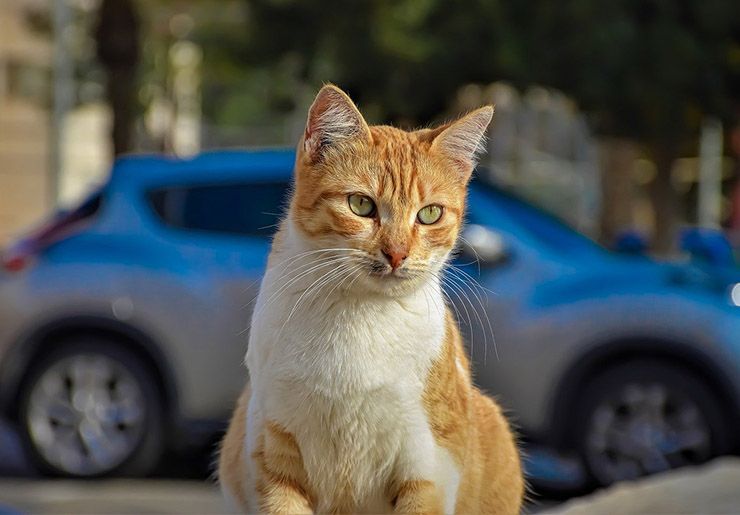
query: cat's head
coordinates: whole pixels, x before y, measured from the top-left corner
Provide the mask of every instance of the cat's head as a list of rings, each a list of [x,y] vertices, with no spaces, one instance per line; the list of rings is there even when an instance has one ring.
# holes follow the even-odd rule
[[[344,266],[347,278],[351,272],[353,287],[391,294],[401,294],[412,290],[429,277],[439,273],[455,244],[463,221],[467,185],[493,113],[492,106],[485,106],[455,121],[436,128],[409,132],[386,126],[369,126],[348,96],[335,86],[328,85],[321,89],[309,111],[305,134],[299,145],[296,163],[295,190],[289,214],[294,224],[314,248],[334,248],[347,259],[337,261],[337,266]]]

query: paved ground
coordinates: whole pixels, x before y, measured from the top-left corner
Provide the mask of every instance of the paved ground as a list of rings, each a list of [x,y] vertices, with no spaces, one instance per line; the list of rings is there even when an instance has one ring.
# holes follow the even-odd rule
[[[80,481],[60,480],[0,479],[0,514],[28,513],[51,514],[134,514],[215,514],[225,512],[220,493],[215,485],[203,481],[131,480]]]
[[[212,483],[201,481],[143,480],[128,480],[124,479],[86,482],[62,480],[0,479],[0,514],[29,513],[53,514],[58,513],[99,514],[122,513],[160,514],[223,513],[224,509],[218,490]],[[740,514],[740,458],[723,458],[703,467],[683,470],[607,489],[583,498],[575,499],[548,510],[538,512],[552,515],[673,514]]]
[[[224,509],[217,487],[208,481],[161,479],[132,480],[126,479],[88,481],[50,480],[34,478],[18,449],[16,436],[0,426],[0,515],[24,513],[54,514],[59,513],[97,514],[124,513],[160,514],[223,513]],[[722,458],[702,467],[683,470],[629,484],[623,484],[556,506],[551,501],[529,509],[529,513],[561,515],[664,514],[702,513],[707,514],[740,514],[740,458]],[[187,477],[170,471],[162,474],[166,477]],[[192,464],[186,463],[183,468],[190,469]]]
[[[164,478],[141,480],[124,479],[93,481],[79,481],[39,479],[23,454],[18,435],[0,419],[0,515],[23,513],[127,514],[222,513],[224,509],[218,488],[209,481],[181,480],[187,477],[206,477],[208,472],[200,456],[196,459],[179,457],[169,460],[171,465],[158,473]]]
[[[552,515],[604,515],[621,514],[625,515],[648,514],[740,514],[740,458],[719,458],[703,467],[689,468],[666,474],[655,476],[633,483],[624,483],[579,499],[574,499],[563,504],[554,509],[543,512]]]

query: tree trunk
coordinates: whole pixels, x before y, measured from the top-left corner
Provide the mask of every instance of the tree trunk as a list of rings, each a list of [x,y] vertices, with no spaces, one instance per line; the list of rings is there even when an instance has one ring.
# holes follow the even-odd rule
[[[653,239],[653,250],[660,254],[667,254],[674,250],[676,246],[681,210],[681,200],[672,183],[672,170],[676,155],[673,145],[664,143],[654,145],[651,153],[656,169],[656,176],[650,185],[649,192],[653,206],[655,223]]]
[[[638,149],[636,143],[628,139],[616,138],[605,138],[599,141],[599,161],[601,172],[601,198],[600,239],[607,247],[612,245],[621,232],[633,227],[633,181],[632,174],[635,162],[638,157]]]
[[[132,142],[132,134],[134,118],[134,112],[133,108],[135,84],[134,79],[134,69],[123,67],[108,69],[107,98],[112,110],[113,117],[111,134],[113,143],[114,155],[119,155],[131,151],[133,147]]]
[[[101,4],[98,25],[95,32],[98,58],[106,72],[106,94],[113,116],[111,135],[113,143],[114,155],[119,155],[132,150],[132,133],[134,117],[135,77],[139,56],[139,21],[132,0],[103,0]]]

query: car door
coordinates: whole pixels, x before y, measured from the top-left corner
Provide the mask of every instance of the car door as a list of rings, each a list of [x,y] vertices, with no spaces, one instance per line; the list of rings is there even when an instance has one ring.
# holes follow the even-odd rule
[[[521,335],[520,326],[527,309],[527,299],[531,296],[539,271],[529,256],[530,251],[508,226],[476,215],[474,208],[469,214],[467,225],[462,234],[461,252],[455,259],[445,278],[445,289],[468,347],[478,383],[486,389],[493,387],[493,372],[498,363],[510,362],[517,351],[516,344]]]
[[[222,418],[232,406],[247,377],[243,361],[247,346],[251,312],[270,249],[271,237],[279,222],[287,193],[287,184],[283,181],[234,181],[222,182],[213,179],[205,183],[173,185],[155,189],[149,193],[152,205],[166,226],[167,237],[187,271],[187,286],[194,300],[178,309],[182,327],[188,329],[181,339],[188,345],[179,352],[181,367],[186,373],[183,397],[189,399],[190,411],[209,418]],[[173,299],[173,304],[179,304],[183,299]]]
[[[495,395],[505,407],[515,411],[518,419],[529,419],[528,406],[535,404],[531,382],[537,380],[537,366],[555,342],[542,341],[538,336],[547,331],[542,326],[543,319],[535,301],[539,286],[557,275],[560,264],[550,256],[539,239],[525,229],[510,212],[510,206],[497,202],[498,197],[473,186],[469,196],[467,224],[462,234],[463,251],[454,264],[459,271],[452,271],[447,274],[458,276],[458,295],[449,295],[456,305],[457,317],[462,330],[466,335],[476,383],[484,390]],[[468,300],[463,299],[462,289],[466,291]]]

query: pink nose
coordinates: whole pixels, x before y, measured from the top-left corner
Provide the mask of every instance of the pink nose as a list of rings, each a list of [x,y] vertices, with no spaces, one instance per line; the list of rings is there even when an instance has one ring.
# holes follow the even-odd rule
[[[408,252],[405,248],[396,247],[382,250],[383,255],[384,255],[394,270],[398,268],[403,262],[407,258]]]

